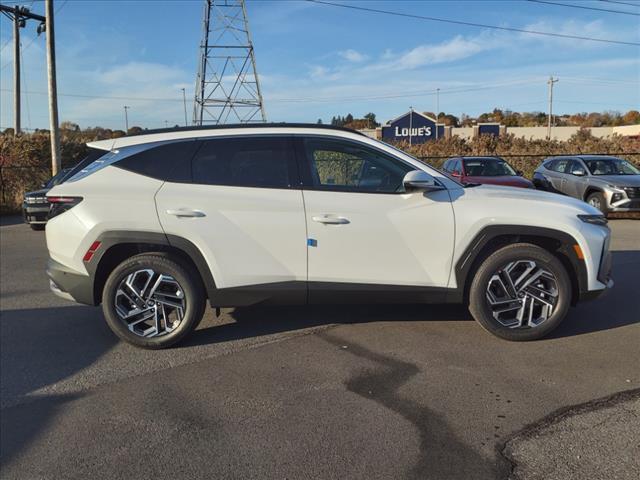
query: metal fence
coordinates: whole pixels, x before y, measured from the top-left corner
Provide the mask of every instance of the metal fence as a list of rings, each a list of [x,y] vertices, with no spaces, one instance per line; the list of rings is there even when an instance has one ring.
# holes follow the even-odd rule
[[[21,206],[23,192],[40,188],[41,184],[49,179],[51,172],[49,166],[0,166],[0,187],[1,197],[0,212],[14,212]],[[512,166],[521,171],[527,177],[531,177],[535,169],[546,157],[564,155],[605,155],[625,158],[640,167],[640,152],[618,152],[616,153],[564,153],[536,154],[488,154],[484,156],[498,156],[508,161]],[[446,156],[438,156],[418,157],[421,161],[439,168],[445,160],[456,155],[448,155]]]

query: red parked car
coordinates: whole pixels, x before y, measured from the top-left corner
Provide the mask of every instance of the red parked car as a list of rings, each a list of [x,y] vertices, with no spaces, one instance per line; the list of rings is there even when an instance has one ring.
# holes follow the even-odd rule
[[[499,157],[454,157],[444,161],[443,170],[454,178],[462,183],[491,184],[527,188],[535,188],[532,182],[522,177],[522,172],[516,171],[503,159]]]

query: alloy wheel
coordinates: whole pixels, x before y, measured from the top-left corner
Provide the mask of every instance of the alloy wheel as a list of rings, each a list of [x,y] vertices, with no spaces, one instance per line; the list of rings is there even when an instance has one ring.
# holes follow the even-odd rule
[[[131,332],[139,336],[147,338],[165,335],[175,330],[183,320],[186,307],[186,301],[183,288],[172,276],[156,272],[152,269],[146,269],[138,270],[126,276],[120,283],[115,295],[115,305],[116,313]]]
[[[601,204],[600,200],[597,196],[593,196],[589,199],[588,203],[599,210],[601,210]]]
[[[558,282],[553,273],[541,267],[534,260],[518,260],[507,264],[492,275],[487,285],[486,292],[487,303],[495,320],[505,327],[512,328],[534,328],[540,325],[553,315],[559,296]]]

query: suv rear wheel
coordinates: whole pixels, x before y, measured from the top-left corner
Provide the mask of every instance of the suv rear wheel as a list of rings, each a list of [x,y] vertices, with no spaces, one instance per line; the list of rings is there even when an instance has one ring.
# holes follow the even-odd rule
[[[485,259],[478,269],[472,282],[469,297],[470,301],[469,308],[474,318],[487,330],[497,336],[508,340],[519,341],[539,339],[555,329],[565,317],[571,301],[571,284],[567,271],[558,258],[543,248],[527,243],[518,243],[501,248]]]
[[[103,311],[108,325],[117,336],[129,343],[143,348],[156,349],[168,347],[180,341],[196,327],[204,315],[205,301],[204,289],[197,273],[187,265],[175,258],[159,253],[137,255],[126,260],[116,267],[109,276],[104,287],[102,299]]]

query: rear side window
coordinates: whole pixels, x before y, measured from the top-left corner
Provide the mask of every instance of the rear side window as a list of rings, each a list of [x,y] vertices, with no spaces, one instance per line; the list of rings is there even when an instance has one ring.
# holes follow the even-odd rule
[[[160,145],[127,157],[115,163],[115,166],[146,176],[171,182],[185,183],[190,182],[190,171],[191,159],[195,153],[199,144],[193,140],[168,143]]]
[[[223,138],[206,140],[202,142],[202,146],[194,158],[192,164],[193,183],[215,185],[269,188],[289,188],[296,183],[297,169],[293,155],[293,150],[291,139],[284,137],[240,137],[238,138]]]

